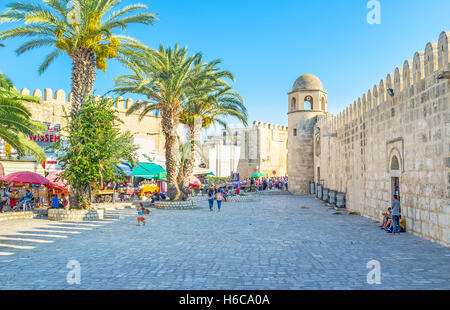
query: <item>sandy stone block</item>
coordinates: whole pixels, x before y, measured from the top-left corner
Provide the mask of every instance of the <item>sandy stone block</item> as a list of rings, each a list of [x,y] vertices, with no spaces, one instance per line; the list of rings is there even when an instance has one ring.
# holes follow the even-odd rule
[[[439,217],[441,217],[436,214],[437,213],[432,212],[430,213],[429,214],[429,220],[430,224],[435,226],[439,226]]]
[[[410,224],[410,226],[414,232],[421,233],[422,227],[421,222],[419,221],[415,221],[411,224],[414,224],[411,226]]]

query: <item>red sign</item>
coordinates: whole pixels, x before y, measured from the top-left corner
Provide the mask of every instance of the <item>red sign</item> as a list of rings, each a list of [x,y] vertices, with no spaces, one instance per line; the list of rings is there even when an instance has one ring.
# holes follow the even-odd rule
[[[42,164],[42,166],[45,170],[46,164],[57,164],[57,161],[44,161]]]
[[[55,143],[56,142],[60,140],[60,136],[59,135],[51,134],[44,134],[46,135],[41,135],[29,136],[30,140],[37,142]]]

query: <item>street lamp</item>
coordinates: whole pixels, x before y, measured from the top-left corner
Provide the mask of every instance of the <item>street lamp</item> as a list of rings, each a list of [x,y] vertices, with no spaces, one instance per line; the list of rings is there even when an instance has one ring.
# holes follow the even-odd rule
[[[394,97],[395,94],[393,89],[392,88],[388,88],[387,91],[388,94],[392,97]]]

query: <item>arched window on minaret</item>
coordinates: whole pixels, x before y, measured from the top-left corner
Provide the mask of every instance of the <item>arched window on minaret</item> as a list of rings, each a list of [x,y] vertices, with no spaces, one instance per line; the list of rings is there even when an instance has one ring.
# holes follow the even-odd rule
[[[297,109],[296,98],[292,98],[291,103],[291,111],[296,111]]]
[[[306,96],[304,100],[304,109],[306,110],[310,109],[308,110],[313,110],[313,98],[310,96]]]

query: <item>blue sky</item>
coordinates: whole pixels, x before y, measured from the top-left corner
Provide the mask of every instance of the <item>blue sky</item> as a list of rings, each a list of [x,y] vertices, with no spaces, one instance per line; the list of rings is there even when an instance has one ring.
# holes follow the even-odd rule
[[[202,51],[207,60],[219,58],[223,60],[222,67],[233,72],[236,78],[235,88],[244,98],[249,111],[249,122],[256,120],[276,124],[287,125],[287,95],[297,77],[307,73],[314,74],[321,79],[328,94],[328,110],[335,115],[372,87],[406,60],[411,59],[415,51],[424,50],[426,42],[437,41],[441,31],[450,29],[450,0],[381,0],[381,25],[371,25],[367,23],[366,17],[370,10],[366,8],[368,0],[318,0],[314,1],[298,0],[230,0],[226,1],[188,0],[143,0],[139,1],[123,0],[124,4],[138,2],[147,4],[152,12],[158,13],[160,19],[153,27],[139,26],[130,27],[128,33],[152,47],[158,47],[160,43],[171,46],[177,43],[188,47],[191,53]],[[17,88],[46,88],[70,90],[70,78],[71,62],[68,56],[61,57],[42,75],[38,76],[37,69],[45,55],[46,50],[37,50],[17,57],[13,51],[19,46],[19,40],[6,41],[6,47],[0,49],[0,69],[12,79]],[[97,93],[104,93],[112,88],[114,78],[127,72],[120,64],[111,61],[105,74],[99,70],[95,86]],[[10,0],[1,0],[1,10]],[[6,29],[7,25],[0,25],[0,29]]]

